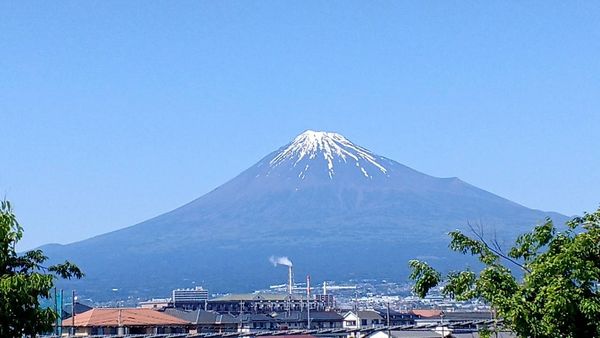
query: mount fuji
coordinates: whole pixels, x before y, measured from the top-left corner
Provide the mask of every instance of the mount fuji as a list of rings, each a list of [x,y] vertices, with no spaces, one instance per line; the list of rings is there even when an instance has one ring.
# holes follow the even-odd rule
[[[417,257],[429,260],[436,266],[458,268],[464,263],[461,257],[449,252],[447,232],[470,223],[480,223],[498,234],[499,240],[512,238],[549,216],[559,223],[567,219],[563,215],[528,208],[478,188],[456,178],[439,178],[430,176],[372,152],[336,133],[308,131],[297,136],[293,141],[268,155],[233,179],[195,200],[174,210],[133,226],[67,245],[52,244],[41,247],[51,260],[61,261],[67,258],[78,264],[87,274],[84,280],[63,282],[62,287],[76,288],[81,295],[96,300],[118,297],[146,297],[167,295],[172,288],[201,285],[217,292],[247,291],[286,281],[286,272],[269,264],[269,256],[284,255],[294,260],[296,275],[311,274],[315,280],[334,280],[358,278],[407,278],[407,260]]]

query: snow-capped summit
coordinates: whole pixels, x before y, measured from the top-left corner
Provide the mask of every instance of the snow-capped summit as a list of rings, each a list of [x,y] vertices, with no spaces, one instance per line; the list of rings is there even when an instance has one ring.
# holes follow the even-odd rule
[[[327,166],[327,173],[330,179],[333,179],[336,174],[336,164],[350,164],[357,171],[366,178],[372,179],[375,174],[387,176],[388,170],[384,165],[385,159],[376,155],[364,148],[353,143],[342,135],[334,132],[317,131],[307,130],[299,135],[289,144],[280,149],[270,161],[269,164],[272,169],[285,163],[299,168],[298,173],[299,178],[304,179],[309,172],[312,164],[319,164],[315,161],[322,160]]]

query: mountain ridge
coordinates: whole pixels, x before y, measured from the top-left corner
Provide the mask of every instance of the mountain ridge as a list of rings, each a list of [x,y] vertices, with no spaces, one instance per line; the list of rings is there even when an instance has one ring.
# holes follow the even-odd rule
[[[63,246],[45,246],[44,251],[53,259],[70,258],[89,272],[86,280],[73,283],[93,297],[101,298],[107,296],[100,286],[111,282],[133,294],[156,296],[173,288],[185,286],[191,280],[202,280],[205,286],[221,291],[248,291],[277,281],[277,270],[272,269],[266,258],[274,255],[286,255],[295,260],[297,269],[330,279],[391,274],[398,278],[406,277],[406,261],[417,256],[437,256],[446,266],[457,257],[448,252],[446,232],[470,221],[503,228],[502,235],[509,239],[547,217],[562,221],[567,218],[563,215],[531,209],[474,186],[457,178],[438,178],[425,174],[356,145],[337,133],[306,131],[225,183],[196,199],[173,210],[128,227]],[[325,265],[322,256],[328,256],[329,262]],[[349,262],[343,257],[354,257]],[[358,257],[356,247],[361,247]],[[402,262],[400,269],[395,262]]]

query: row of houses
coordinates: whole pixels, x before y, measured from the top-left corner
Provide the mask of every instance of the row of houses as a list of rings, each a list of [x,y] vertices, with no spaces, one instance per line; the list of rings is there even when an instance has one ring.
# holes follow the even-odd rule
[[[275,311],[268,313],[242,313],[237,315],[202,309],[186,310],[169,307],[161,309],[137,308],[93,308],[62,321],[63,332],[70,332],[79,336],[94,335],[161,334],[196,333],[246,333],[270,331],[307,330],[341,329],[339,336],[346,336],[345,332],[380,328],[390,326],[401,326],[440,322],[445,320],[447,324],[454,322],[464,322],[466,318],[470,320],[491,318],[489,313],[462,313],[443,314],[438,311],[422,311],[401,312],[383,309],[338,312],[330,311],[307,311]]]

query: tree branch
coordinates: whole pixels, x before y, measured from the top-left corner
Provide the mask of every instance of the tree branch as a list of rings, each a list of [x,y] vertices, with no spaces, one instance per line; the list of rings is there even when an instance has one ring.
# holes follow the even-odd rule
[[[510,262],[519,267],[530,274],[531,270],[505,254],[502,251],[499,247],[499,244],[495,241],[497,248],[490,246],[483,236],[483,230],[481,229],[481,233],[477,232],[471,223],[467,221],[467,224],[471,231],[484,246],[489,250],[498,256]]]

